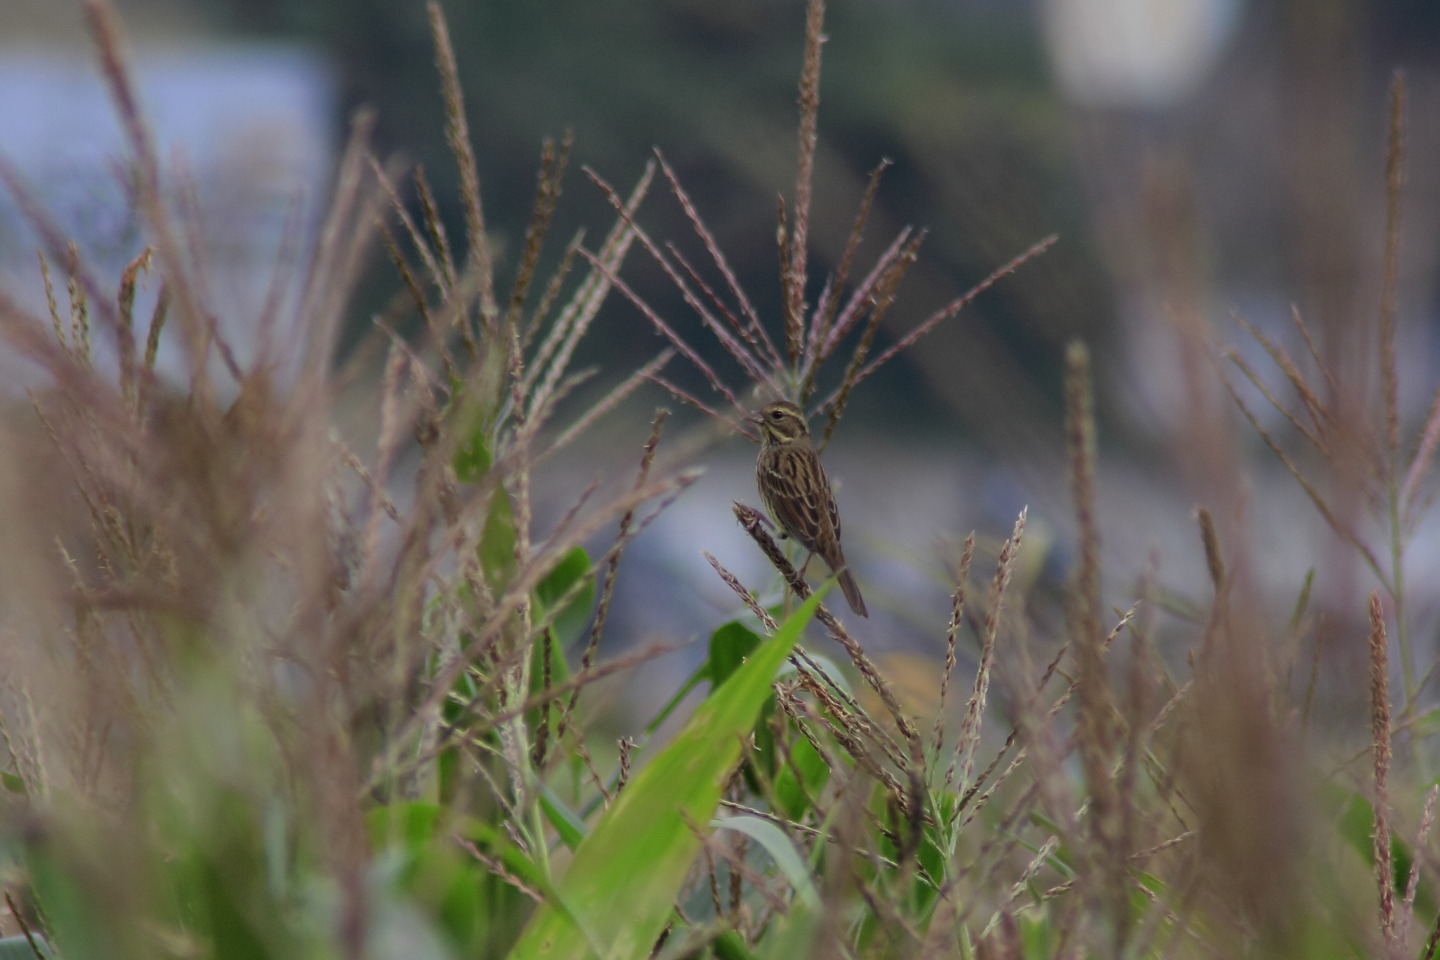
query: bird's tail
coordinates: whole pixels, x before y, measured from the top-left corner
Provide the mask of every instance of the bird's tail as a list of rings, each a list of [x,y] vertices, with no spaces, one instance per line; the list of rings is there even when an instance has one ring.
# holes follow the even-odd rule
[[[850,607],[857,615],[868,618],[868,611],[858,586],[850,570],[846,568],[841,570],[838,579],[839,585]]]

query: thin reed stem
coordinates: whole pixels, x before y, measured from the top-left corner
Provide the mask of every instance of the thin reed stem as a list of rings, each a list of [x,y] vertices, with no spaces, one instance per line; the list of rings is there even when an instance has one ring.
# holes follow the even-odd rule
[[[782,278],[786,298],[784,315],[787,347],[791,364],[799,362],[803,346],[804,298],[807,276],[808,233],[817,136],[817,123],[820,94],[821,49],[825,39],[823,34],[824,0],[808,0],[806,9],[805,50],[799,90],[799,117],[795,192],[791,228],[786,244],[789,258],[783,269]]]
[[[1382,937],[1391,956],[1399,956],[1400,940],[1398,919],[1395,909],[1395,890],[1390,819],[1389,774],[1391,759],[1390,707],[1388,685],[1388,655],[1384,612],[1378,592],[1372,591],[1369,597],[1369,631],[1368,640],[1371,682],[1372,745],[1375,795],[1374,808],[1373,853],[1375,876],[1379,891],[1379,924]]]
[[[973,531],[965,539],[956,578],[956,584],[951,596],[951,613],[946,636],[946,651],[939,692],[936,720],[933,735],[932,752],[938,761],[943,744],[946,701],[949,683],[956,661],[955,649],[959,630],[964,621],[964,610],[970,565],[973,557],[975,535]]]
[[[1391,578],[1397,642],[1405,695],[1402,717],[1409,717],[1416,709],[1415,667],[1405,613],[1405,591],[1403,557],[1406,537],[1402,522],[1402,480],[1399,460],[1400,438],[1396,344],[1398,283],[1400,249],[1401,207],[1404,175],[1405,123],[1405,87],[1403,75],[1397,71],[1392,78],[1386,161],[1386,209],[1382,288],[1379,315],[1380,359],[1385,431],[1384,481],[1390,549]]]
[[[427,5],[446,115],[446,135],[449,148],[456,161],[461,181],[461,196],[466,228],[466,241],[469,247],[466,273],[477,283],[482,324],[488,329],[494,328],[498,318],[494,289],[494,272],[481,195],[477,161],[472,147],[458,67],[446,20],[440,4],[431,0]]]
[[[981,639],[981,652],[973,688],[957,740],[956,755],[946,773],[945,784],[950,784],[952,771],[958,762],[958,785],[963,789],[970,785],[974,766],[974,755],[980,740],[982,722],[995,656],[995,647],[1007,592],[1022,541],[1028,509],[1022,509],[1015,522],[1011,537],[1002,544],[989,594]]]

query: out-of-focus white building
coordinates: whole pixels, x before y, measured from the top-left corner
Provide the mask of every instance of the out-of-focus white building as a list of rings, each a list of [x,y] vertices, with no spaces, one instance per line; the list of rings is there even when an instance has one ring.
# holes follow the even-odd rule
[[[254,325],[281,260],[292,271],[307,252],[315,220],[326,199],[334,160],[336,87],[332,68],[320,53],[297,45],[226,43],[169,36],[162,42],[136,37],[130,58],[141,106],[159,149],[166,194],[183,220],[181,231],[206,285],[207,301],[242,363],[252,354]],[[143,249],[146,240],[127,182],[129,152],[114,105],[91,46],[58,42],[48,36],[27,40],[10,35],[0,49],[0,152],[19,172],[29,191],[105,282],[116,283],[123,267]],[[39,239],[8,191],[0,191],[0,285],[12,299],[43,313],[45,304],[37,258]],[[155,283],[141,285],[136,312],[144,319],[156,294]],[[63,265],[51,262],[51,273],[63,301]],[[14,377],[15,362],[0,359],[0,377]],[[173,370],[174,359],[161,352],[160,368]]]

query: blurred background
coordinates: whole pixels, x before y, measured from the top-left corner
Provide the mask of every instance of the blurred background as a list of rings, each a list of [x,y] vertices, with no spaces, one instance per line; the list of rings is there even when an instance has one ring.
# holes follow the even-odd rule
[[[978,583],[1021,507],[1030,506],[1025,587],[1039,601],[1059,591],[1072,558],[1073,528],[1066,490],[1061,382],[1064,345],[1082,336],[1094,356],[1101,447],[1100,514],[1110,600],[1127,607],[1141,580],[1193,594],[1209,586],[1192,510],[1210,505],[1229,549],[1252,552],[1255,590],[1287,612],[1312,567],[1320,605],[1335,612],[1335,671],[1363,657],[1363,594],[1372,586],[1234,407],[1209,364],[1224,342],[1264,359],[1234,316],[1293,344],[1292,305],[1309,321],[1324,355],[1350,361],[1363,382],[1380,295],[1387,88],[1394,69],[1405,70],[1408,133],[1399,294],[1402,420],[1413,435],[1437,382],[1436,267],[1440,246],[1440,5],[1422,0],[1033,0],[836,0],[827,12],[812,238],[811,300],[840,257],[870,169],[890,158],[859,258],[870,263],[905,224],[930,231],[879,336],[889,343],[1045,235],[1061,239],[859,389],[825,460],[839,491],[847,548],[874,615],[856,629],[862,641],[930,664],[943,645],[952,568],[965,532],[979,532]],[[667,155],[762,315],[778,318],[776,195],[792,196],[804,3],[769,0],[556,0],[444,3],[464,82],[489,223],[507,278],[528,221],[541,140],[572,130],[576,141],[548,264],[579,226],[597,243],[612,217],[581,163],[626,191],[657,146]],[[464,232],[423,4],[414,0],[127,0],[122,3],[146,107],[169,162],[192,176],[222,326],[241,350],[283,251],[286,223],[313,224],[354,110],[374,109],[377,153],[426,168],[452,238]],[[139,251],[134,214],[125,207],[119,135],[74,2],[6,0],[0,11],[0,148],[92,259],[114,273]],[[699,555],[706,548],[751,584],[773,584],[763,560],[735,526],[730,501],[753,502],[753,446],[715,433],[692,458],[708,475],[630,550],[609,632],[611,642],[699,640],[740,607]],[[551,473],[536,510],[542,530],[597,471],[628,483],[656,404],[676,405],[656,388],[624,406]],[[661,346],[641,314],[613,293],[580,358],[619,376]],[[42,305],[31,236],[8,198],[0,199],[0,273],[7,290]],[[1419,536],[1411,553],[1411,612],[1423,661],[1433,648],[1440,536]],[[663,315],[710,347],[695,318],[638,247],[622,273]],[[351,311],[350,350],[401,292],[395,273],[379,252]],[[658,185],[640,213],[647,231],[699,251],[678,204]],[[696,392],[705,384],[675,363],[670,375]],[[704,420],[679,409],[672,434]],[[741,374],[713,349],[715,363],[739,386]],[[0,376],[24,381],[8,360]]]

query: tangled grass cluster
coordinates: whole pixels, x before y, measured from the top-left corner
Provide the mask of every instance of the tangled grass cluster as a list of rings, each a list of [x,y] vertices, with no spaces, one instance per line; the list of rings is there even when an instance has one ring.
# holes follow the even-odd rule
[[[1210,579],[1180,605],[1152,582],[1115,610],[1102,586],[1092,374],[1087,349],[1073,344],[1066,358],[1066,454],[1078,539],[1062,619],[1032,619],[1018,569],[1028,514],[1021,513],[978,589],[976,536],[964,540],[930,710],[908,708],[864,645],[809,587],[751,506],[734,512],[794,599],[778,606],[705,554],[750,613],[714,629],[703,664],[640,736],[609,745],[590,725],[586,691],[663,648],[599,655],[624,550],[697,476],[659,465],[665,412],[637,446],[634,480],[611,492],[591,483],[551,526],[536,528],[531,486],[555,455],[651,380],[739,430],[756,395],[785,396],[827,416],[827,442],[855,389],[876,369],[1054,240],[1041,241],[881,351],[878,332],[923,236],[906,228],[852,287],[860,239],[884,163],[874,171],[840,264],[810,305],[807,252],[824,3],[810,0],[800,94],[798,182],[778,228],[784,308],[777,335],[747,297],[674,172],[659,155],[627,195],[591,174],[617,213],[598,248],[574,238],[549,277],[539,270],[569,153],[569,141],[544,146],[533,215],[507,289],[490,246],[455,59],[438,6],[429,7],[466,221],[463,254],[447,236],[423,173],[409,187],[367,148],[365,118],[357,119],[308,268],[267,300],[253,363],[237,362],[139,106],[113,7],[85,4],[130,150],[129,181],[148,245],[115,282],[88,267],[7,163],[0,176],[43,240],[48,319],[0,291],[0,338],[45,379],[1,424],[0,720],[6,800],[5,886],[16,955],[87,957],[1428,957],[1437,945],[1434,718],[1425,694],[1436,664],[1407,627],[1403,554],[1430,501],[1440,405],[1408,442],[1396,407],[1395,288],[1403,154],[1403,87],[1395,86],[1385,293],[1374,333],[1378,378],[1345,381],[1296,316],[1303,358],[1256,331],[1284,381],[1278,387],[1223,345],[1212,353],[1219,376],[1344,546],[1362,558],[1378,584],[1365,611],[1372,721],[1356,753],[1317,733],[1319,647],[1309,590],[1278,620],[1257,597],[1244,544],[1223,544],[1210,509],[1197,514]],[[612,288],[632,300],[669,343],[568,420],[556,411],[585,377],[571,362]],[[372,245],[387,250],[424,333],[407,341],[384,316],[357,362],[337,367],[336,348],[358,274]],[[637,240],[751,383],[726,384],[678,320],[660,316],[621,276]],[[658,168],[724,283],[642,229],[638,212]],[[337,405],[376,353],[383,353],[366,435],[346,436]],[[1248,408],[1237,372],[1282,412],[1304,455]],[[709,690],[673,739],[650,738],[688,690]],[[682,390],[662,369],[677,358],[697,367],[719,402]],[[168,337],[185,361],[181,388],[156,373],[156,353]],[[963,699],[950,690],[972,640],[976,670]],[[842,655],[800,640],[813,621]],[[159,288],[148,317],[136,315],[141,283]],[[1374,516],[1341,507],[1349,482]],[[1392,632],[1403,682],[1390,689]],[[608,547],[592,557],[582,546],[609,530]]]

